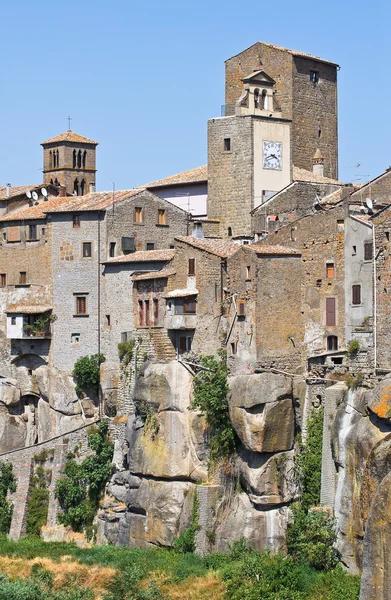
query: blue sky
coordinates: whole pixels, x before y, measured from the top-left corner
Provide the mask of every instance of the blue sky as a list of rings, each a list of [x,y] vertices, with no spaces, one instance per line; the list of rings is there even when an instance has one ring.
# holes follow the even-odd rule
[[[258,41],[265,41],[314,54],[339,63],[339,166],[340,178],[346,181],[366,180],[380,173],[391,164],[391,136],[390,113],[391,79],[389,75],[391,4],[384,1],[367,2],[299,0],[247,3],[229,0],[165,1],[136,2],[132,0],[69,0],[62,2],[44,0],[0,2],[0,17],[2,36],[0,68],[1,96],[0,184],[24,185],[41,182],[42,155],[40,142],[67,129],[67,116],[72,115],[72,130],[99,141],[97,189],[111,189],[113,180],[117,189],[132,187],[206,163],[206,121],[220,114],[220,106],[224,101],[224,60]]]

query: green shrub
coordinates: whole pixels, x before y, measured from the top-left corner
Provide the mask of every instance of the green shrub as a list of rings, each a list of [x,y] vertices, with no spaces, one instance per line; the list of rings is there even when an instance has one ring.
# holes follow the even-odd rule
[[[320,510],[311,510],[306,512],[298,505],[292,508],[293,514],[293,521],[288,527],[286,542],[289,553],[296,562],[306,563],[318,570],[329,570],[334,568],[338,564],[339,556],[334,546],[336,540],[335,521],[326,511]]]
[[[59,501],[62,511],[58,519],[62,524],[71,526],[74,531],[80,531],[85,530],[91,537],[92,533],[92,523],[99,506],[99,501],[104,490],[106,484],[111,475],[111,464],[113,453],[113,445],[108,436],[108,425],[106,420],[99,421],[98,427],[90,428],[89,435],[89,445],[94,454],[86,458],[79,464],[71,454],[68,458],[63,473],[64,477],[56,482],[55,495]]]
[[[296,470],[300,485],[301,491],[301,504],[302,508],[305,512],[312,506],[318,505],[320,501],[321,479],[322,453],[323,430],[324,408],[317,410],[313,410],[312,414],[307,424],[307,438],[305,443],[300,443],[300,453],[296,458]]]
[[[98,394],[100,379],[100,366],[106,359],[102,353],[89,356],[84,356],[76,361],[72,374],[76,384],[76,390],[78,394],[91,390]]]
[[[198,495],[196,490],[195,492],[192,513],[191,526],[182,532],[178,538],[174,542],[173,547],[176,552],[185,553],[191,553],[195,551],[196,543],[196,534],[199,528],[199,500]]]
[[[363,384],[364,380],[364,375],[362,372],[358,371],[354,376],[352,373],[348,373],[346,377],[345,382],[348,388],[349,389],[354,390],[361,386]]]
[[[118,352],[119,358],[123,365],[123,366],[127,366],[133,358],[135,342],[133,338],[129,341],[125,342],[120,342],[118,345]]]
[[[13,468],[11,463],[4,463],[0,463],[0,533],[7,534],[10,528],[13,510],[13,505],[7,498],[8,492],[14,493],[16,489],[15,479],[13,473]]]
[[[236,445],[236,440],[234,430],[229,415],[227,395],[229,390],[227,383],[227,369],[226,356],[225,352],[221,351],[218,359],[212,356],[201,356],[201,366],[204,368],[198,372],[194,380],[193,401],[193,407],[198,408],[205,417],[211,432],[210,452],[209,457],[211,462],[230,456],[235,451]]]
[[[349,343],[347,349],[347,351],[350,356],[356,356],[360,349],[360,345],[358,340],[356,339],[352,339]]]
[[[40,536],[42,526],[46,525],[47,521],[49,502],[49,492],[44,470],[42,467],[38,467],[33,477],[27,507],[27,516],[26,531],[28,535],[33,535]]]

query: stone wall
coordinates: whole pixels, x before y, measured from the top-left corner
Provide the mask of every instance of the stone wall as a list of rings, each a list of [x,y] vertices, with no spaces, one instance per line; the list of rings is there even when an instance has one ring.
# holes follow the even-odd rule
[[[373,218],[373,222],[375,229],[375,241],[373,250],[376,263],[375,267],[376,279],[376,287],[375,291],[376,305],[376,318],[375,322],[376,334],[376,365],[379,370],[387,371],[391,371],[391,349],[389,341],[389,335],[391,324],[391,298],[390,294],[391,284],[391,245],[390,241],[391,231],[391,211],[386,209]],[[391,177],[387,177],[386,181],[391,180]]]

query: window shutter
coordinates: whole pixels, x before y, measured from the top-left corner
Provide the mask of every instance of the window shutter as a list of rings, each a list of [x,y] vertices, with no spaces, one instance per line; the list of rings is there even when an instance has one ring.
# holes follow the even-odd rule
[[[246,314],[246,304],[245,300],[239,300],[238,303],[238,316],[245,316]]]
[[[361,304],[361,285],[353,285],[352,288],[352,303],[353,305],[357,305]]]
[[[195,275],[195,260],[194,258],[190,258],[188,262],[188,275]]]
[[[336,324],[336,302],[335,298],[326,298],[326,326],[335,326]]]
[[[372,260],[373,252],[373,244],[371,243],[367,243],[365,244],[364,245],[364,260]]]

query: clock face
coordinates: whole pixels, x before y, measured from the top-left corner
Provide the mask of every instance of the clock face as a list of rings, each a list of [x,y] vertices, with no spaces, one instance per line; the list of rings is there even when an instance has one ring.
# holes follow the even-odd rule
[[[282,170],[282,143],[278,142],[268,141],[263,141],[263,168],[266,169],[278,170]]]

